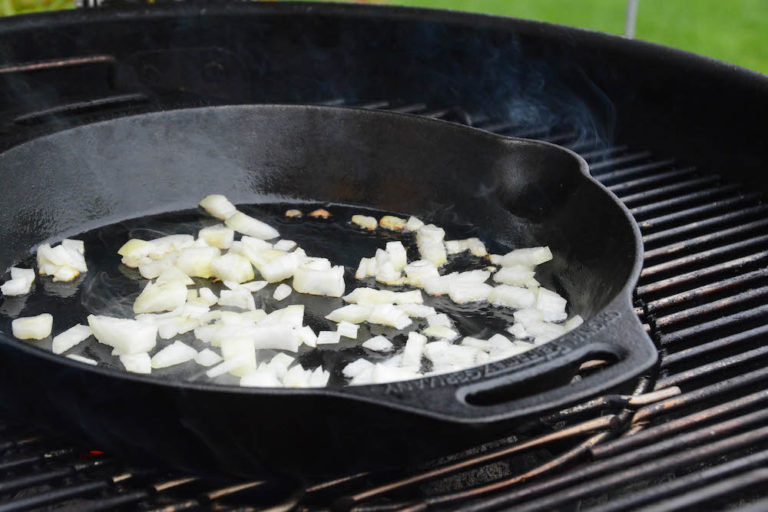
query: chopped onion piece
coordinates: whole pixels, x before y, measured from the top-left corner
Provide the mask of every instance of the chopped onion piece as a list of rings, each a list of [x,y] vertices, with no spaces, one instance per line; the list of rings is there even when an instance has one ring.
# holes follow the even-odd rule
[[[117,318],[99,315],[88,315],[88,323],[94,336],[99,342],[114,348],[121,354],[134,354],[144,352],[148,352],[153,349],[156,343],[157,329],[155,325],[143,323],[136,320]]]
[[[421,374],[417,371],[411,368],[391,366],[380,363],[374,366],[372,370],[371,383],[381,384],[385,383],[405,380],[409,380],[421,377]],[[357,384],[354,378],[351,384]]]
[[[237,283],[241,283],[249,281],[254,278],[254,274],[253,267],[250,261],[244,257],[238,254],[232,252],[214,258],[211,262],[211,268],[214,276],[223,281],[231,281]]]
[[[426,318],[429,326],[444,326],[449,328],[453,326],[453,323],[449,316],[443,313],[435,314],[427,316]]]
[[[444,230],[431,224],[422,227],[416,232],[418,249],[422,259],[430,261],[437,267],[439,267],[446,263],[447,259],[446,251],[443,241],[445,234]]]
[[[405,313],[396,306],[391,304],[379,304],[374,306],[368,319],[369,323],[389,326],[394,327],[397,329],[403,329],[412,323],[412,321],[406,313]]]
[[[290,209],[286,211],[284,215],[289,218],[298,218],[302,217],[302,213],[300,210],[294,209]]]
[[[195,240],[193,236],[188,234],[176,234],[174,235],[169,235],[149,241],[150,246],[148,255],[152,259],[160,259],[171,253],[185,248],[194,246]]]
[[[201,200],[199,204],[206,212],[215,217],[223,220],[227,219],[236,213],[236,207],[223,195],[217,194],[213,194],[207,196]]]
[[[220,362],[223,358],[217,353],[210,349],[207,348],[200,351],[194,358],[195,362],[204,367],[209,367],[214,365]]]
[[[187,289],[185,284],[180,281],[173,281],[171,282],[165,282],[151,283],[147,284],[134,303],[133,308],[134,313],[138,314],[145,313],[157,313],[165,311],[173,311],[185,304],[187,297]]]
[[[310,326],[302,326],[304,327],[297,328],[295,332],[297,337],[301,343],[303,343],[311,347],[316,347],[317,343],[317,336]]]
[[[500,285],[492,289],[488,297],[488,302],[495,305],[504,306],[512,308],[529,308],[534,305],[536,298],[535,293],[528,289],[509,285]]]
[[[282,385],[275,373],[265,366],[260,366],[259,368],[242,376],[239,383],[240,387],[282,387]]]
[[[347,338],[356,339],[357,337],[359,326],[355,324],[349,322],[341,321],[337,327],[337,331],[339,335]]]
[[[349,304],[333,311],[324,317],[327,319],[336,322],[348,322],[354,324],[358,324],[364,322],[368,317],[371,311],[371,307],[354,304]]]
[[[413,367],[417,369],[420,367],[424,348],[427,342],[427,337],[414,331],[413,331],[408,334],[408,338],[405,345],[402,355],[401,364],[404,367]]]
[[[176,261],[176,266],[189,276],[194,277],[209,278],[213,276],[213,270],[212,263],[220,254],[219,248],[211,247],[189,247],[181,250]]]
[[[532,286],[538,286],[538,282],[534,279],[535,271],[533,268],[523,265],[513,265],[511,266],[503,267],[493,276],[493,280],[506,285],[521,286],[527,287]]]
[[[481,301],[487,300],[489,295],[493,289],[491,286],[483,283],[469,282],[457,280],[450,283],[448,287],[449,296],[453,302],[461,304],[462,303]]]
[[[330,377],[330,372],[326,371],[321,367],[317,367],[311,374],[309,380],[309,387],[325,387],[327,384]]]
[[[352,215],[351,222],[363,228],[372,231],[377,229],[378,223],[374,217],[361,215]]]
[[[571,331],[579,326],[584,322],[583,318],[579,315],[575,315],[566,321],[563,326],[567,331]]]
[[[361,358],[348,364],[343,368],[342,373],[345,377],[350,378],[354,378],[365,370],[372,369],[374,365],[369,361],[365,359]]]
[[[394,231],[403,231],[407,225],[406,220],[395,216],[387,215],[381,218],[379,222],[382,228]]]
[[[532,248],[525,248],[513,250],[502,257],[498,263],[505,267],[509,266],[518,265],[535,266],[544,263],[553,259],[553,255],[549,247],[534,247]],[[492,261],[495,265],[498,262]]]
[[[517,339],[525,339],[529,337],[529,336],[522,323],[516,323],[507,328],[506,331],[511,334]]]
[[[226,360],[236,359],[242,361],[240,365],[229,370],[229,373],[240,377],[256,369],[256,356],[254,339],[246,336],[233,336],[221,340],[222,357]]]
[[[256,310],[254,298],[248,290],[243,288],[239,288],[234,290],[222,290],[217,303],[221,306],[228,306],[240,308],[246,310]]]
[[[54,281],[70,281],[77,277],[81,272],[86,272],[87,268],[84,256],[76,249],[72,248],[68,248],[61,244],[53,248],[48,244],[43,244],[38,247],[37,254],[38,271],[40,275],[52,275]]]
[[[445,243],[448,254],[455,254],[469,250],[474,256],[480,257],[484,257],[487,255],[487,251],[483,242],[476,238],[470,238],[463,240],[456,240],[446,241]]]
[[[389,352],[393,350],[394,346],[390,340],[383,336],[375,336],[364,342],[362,346],[367,349],[379,352]]]
[[[333,331],[320,331],[318,334],[316,343],[319,345],[324,344],[335,344],[339,343],[340,339],[340,333]]]
[[[437,267],[432,262],[424,260],[418,260],[407,265],[404,270],[406,274],[408,283],[416,287],[422,288],[427,280],[438,278],[440,277]]]
[[[401,241],[397,241],[395,242],[388,242],[386,245],[386,254],[388,255],[389,261],[396,271],[400,272],[407,266],[407,255],[406,250]]]
[[[242,283],[240,286],[246,289],[252,293],[256,292],[264,288],[268,283],[267,281],[249,281],[251,282]]]
[[[267,263],[257,265],[258,270],[264,279],[271,283],[278,282],[292,277],[301,263],[301,259],[299,255],[295,253],[288,253],[280,256]]]
[[[120,355],[119,358],[120,361],[128,372],[143,374],[150,374],[152,370],[151,358],[148,353],[138,353],[140,354],[124,355]]]
[[[461,345],[455,345],[443,340],[434,342],[427,343],[424,348],[424,356],[431,361],[434,367],[444,370],[455,370],[473,365],[478,354],[479,350],[475,348]]]
[[[415,304],[407,303],[398,305],[398,307],[410,317],[414,317],[423,318],[436,314],[436,310],[432,307],[419,304]]]
[[[406,292],[395,292],[387,290],[379,290],[371,288],[357,288],[342,298],[347,302],[370,306],[380,304],[419,304],[423,303],[423,296],[419,290],[414,290]]]
[[[244,353],[243,355],[226,360],[210,369],[206,373],[207,376],[212,379],[222,375],[248,363],[248,358]]]
[[[345,286],[344,281],[344,266],[337,266],[327,270],[316,270],[311,268],[306,262],[297,268],[293,278],[293,287],[297,292],[318,295],[337,297],[341,297],[344,293]]]
[[[543,288],[538,288],[535,307],[542,312],[543,319],[549,321],[561,321],[567,319],[566,308],[567,300],[558,294],[542,287]]]
[[[390,261],[385,261],[381,263],[376,262],[376,281],[390,285],[398,285],[405,284],[405,280],[402,276],[400,272],[396,270]]]
[[[178,259],[178,253],[174,252],[169,254],[158,260],[149,259],[145,262],[139,265],[138,269],[142,277],[146,279],[153,279],[157,278],[162,274],[173,268],[174,268],[186,276],[186,274],[175,266]]]
[[[411,232],[419,231],[418,230],[425,225],[421,220],[414,216],[410,216],[406,223],[405,230]]]
[[[325,209],[320,208],[313,211],[308,214],[309,217],[327,219],[331,217],[332,215],[330,212]]]
[[[525,326],[529,334],[534,337],[534,341],[537,345],[548,342],[566,333],[565,328],[561,325],[545,321],[541,322],[536,322]]]
[[[355,274],[355,279],[363,279],[367,277],[376,275],[376,262],[375,258],[361,258],[358,268]]]
[[[295,328],[299,328],[303,325],[304,306],[302,303],[297,305],[291,305],[284,308],[273,311],[262,320],[259,324],[260,326],[275,325],[287,325]]]
[[[286,325],[274,325],[262,326],[260,325],[252,329],[252,338],[257,349],[273,349],[286,350],[292,352],[297,352],[300,345],[300,341],[293,327]]]
[[[273,298],[278,301],[281,301],[288,297],[293,291],[291,287],[285,284],[280,284],[275,290],[273,294]]]
[[[234,230],[222,224],[219,224],[201,229],[198,234],[198,237],[204,240],[207,245],[219,248],[220,249],[229,249],[234,241]]]
[[[283,353],[278,353],[271,359],[267,366],[269,368],[281,379],[284,377],[287,372],[289,367],[295,362],[295,358]]]
[[[98,363],[96,360],[84,357],[79,355],[74,354],[70,354],[65,356],[66,357],[73,360],[90,365],[96,366]]]
[[[449,327],[444,326],[440,325],[435,325],[427,328],[421,333],[431,338],[435,338],[442,339],[450,341],[458,337],[458,333]]]
[[[149,252],[153,245],[146,241],[138,239],[130,239],[118,250],[118,254],[122,257],[122,263],[127,266],[132,268],[136,268],[149,259]]]
[[[72,327],[54,337],[52,343],[52,352],[55,354],[60,354],[70,349],[88,338],[92,333],[90,327],[80,324]]]
[[[224,221],[226,225],[238,232],[248,236],[264,240],[269,240],[279,236],[279,232],[275,229],[267,224],[238,211]]]
[[[304,369],[301,365],[296,365],[288,370],[283,379],[282,378],[284,386],[294,388],[303,388],[310,387],[310,381],[312,372]]]
[[[51,314],[45,313],[31,317],[20,317],[12,321],[12,332],[15,338],[25,340],[41,340],[46,338],[51,335],[53,318]]]
[[[273,245],[274,249],[282,251],[290,251],[294,249],[297,245],[296,241],[288,240],[280,240]]]
[[[5,296],[12,296],[28,294],[30,291],[35,278],[35,273],[33,269],[24,269],[15,267],[11,267],[10,271],[11,275],[11,279],[2,285],[0,289]]]
[[[165,368],[179,364],[185,363],[194,359],[197,354],[197,350],[180,341],[176,340],[171,344],[157,352],[151,359],[152,368]]]
[[[213,291],[206,287],[198,289],[201,301],[209,306],[215,305],[218,301],[218,298]]]

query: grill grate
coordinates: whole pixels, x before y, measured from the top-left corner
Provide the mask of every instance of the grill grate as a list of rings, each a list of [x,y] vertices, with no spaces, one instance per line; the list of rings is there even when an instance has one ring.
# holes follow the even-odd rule
[[[764,408],[768,400],[768,369],[763,368],[768,352],[760,341],[768,331],[768,269],[768,236],[762,234],[768,220],[760,195],[713,174],[622,145],[608,147],[580,138],[572,130],[544,131],[471,115],[461,108],[433,109],[426,105],[379,101],[356,106],[423,115],[476,126],[499,134],[533,137],[571,147],[589,162],[593,175],[624,201],[639,222],[646,250],[645,265],[636,293],[636,310],[660,348],[659,376],[639,378],[633,394],[604,396],[543,418],[540,436],[525,439],[507,438],[402,474],[358,474],[302,487],[291,482],[220,482],[144,468],[130,468],[100,452],[84,449],[49,434],[10,424],[0,424],[0,510],[75,508],[79,510],[125,509],[166,510],[275,508],[271,510],[322,509],[331,505],[363,511],[444,509],[473,511],[510,508],[521,511],[587,510],[604,512],[629,509],[680,510],[705,504],[710,509],[729,510],[760,498],[760,486],[768,480],[768,430]],[[582,372],[597,371],[606,362],[591,361],[582,366]],[[326,104],[347,104],[341,98]],[[752,507],[761,511],[759,500]]]

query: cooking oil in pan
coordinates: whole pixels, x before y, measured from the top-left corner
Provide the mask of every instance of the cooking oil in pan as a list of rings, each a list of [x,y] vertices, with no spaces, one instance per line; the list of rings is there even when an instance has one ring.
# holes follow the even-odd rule
[[[197,234],[201,228],[220,223],[198,210],[188,210],[133,219],[101,227],[70,238],[84,240],[88,272],[69,283],[53,282],[49,276],[37,276],[30,295],[4,298],[0,309],[0,329],[10,335],[12,319],[49,312],[54,316],[54,336],[76,324],[85,324],[89,313],[128,318],[133,318],[132,304],[146,283],[137,270],[124,266],[117,251],[129,238],[152,239],[171,234]],[[242,211],[278,228],[281,239],[293,240],[311,256],[327,258],[334,264],[345,265],[346,294],[359,286],[396,290],[412,288],[382,285],[371,278],[357,280],[353,275],[361,258],[373,256],[378,248],[384,248],[387,242],[399,240],[406,247],[410,262],[419,258],[414,235],[380,228],[373,232],[361,229],[348,221],[356,213],[380,218],[386,214],[403,215],[353,206],[330,204],[273,203],[238,207]],[[329,386],[345,385],[341,371],[346,364],[362,357],[374,362],[388,358],[404,346],[409,330],[421,330],[427,326],[426,319],[413,318],[413,323],[403,331],[377,325],[361,324],[355,340],[342,337],[340,343],[312,348],[303,344],[295,355],[304,368],[322,367],[331,373]],[[487,304],[456,304],[446,297],[433,297],[424,293],[424,304],[450,316],[461,335],[485,338],[503,330],[512,323],[512,311]],[[336,325],[323,317],[345,304],[342,299],[301,294],[294,291],[288,298],[278,302],[273,297],[276,282],[253,294],[258,308],[268,312],[294,304],[305,305],[304,325],[309,325],[316,332],[336,329]],[[111,347],[98,343],[92,337],[65,353],[83,356],[97,361],[100,366],[125,371],[119,359],[111,354]],[[151,376],[163,379],[203,382],[212,381],[205,374],[207,369],[191,361],[184,364],[153,370]],[[476,229],[442,223],[448,240],[479,236],[491,252],[507,252],[510,248],[499,245]],[[443,273],[485,268],[489,261],[463,253],[450,257]],[[387,354],[371,351],[360,345],[374,335],[384,335],[394,343],[395,350]],[[198,350],[208,347],[190,332],[168,340],[159,340],[157,349],[178,339]],[[224,286],[211,280],[195,278],[195,288],[206,286],[218,294]],[[213,382],[225,385],[237,385],[238,379],[228,374],[215,378]],[[308,217],[307,213],[322,207],[332,214],[328,219]],[[261,349],[256,357],[259,362],[271,359],[278,351]],[[44,350],[51,351],[51,337],[45,340],[29,342]],[[300,209],[304,214],[300,219],[284,216],[287,209]],[[16,265],[26,268],[36,268],[33,256]]]

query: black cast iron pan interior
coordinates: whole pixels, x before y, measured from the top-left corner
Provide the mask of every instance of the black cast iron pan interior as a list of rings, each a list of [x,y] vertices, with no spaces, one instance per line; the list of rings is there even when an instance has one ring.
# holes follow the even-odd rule
[[[7,318],[0,325],[0,394],[4,407],[26,418],[60,425],[85,433],[113,451],[159,459],[174,466],[201,471],[222,471],[252,475],[270,471],[316,473],[405,463],[456,448],[511,429],[518,419],[568,404],[616,386],[652,366],[657,353],[631,308],[631,293],[638,276],[641,250],[637,229],[624,207],[589,176],[586,163],[573,153],[545,143],[505,138],[444,122],[403,115],[328,107],[261,105],[179,110],[122,118],[69,130],[26,143],[0,155],[0,169],[5,183],[0,219],[0,263],[5,268],[29,256],[39,243],[154,214],[191,209],[208,193],[225,193],[234,203],[256,205],[293,202],[336,205],[345,214],[357,207],[415,215],[461,234],[478,235],[496,251],[549,244],[556,258],[542,267],[536,278],[568,297],[570,311],[587,319],[580,328],[520,356],[461,372],[384,385],[306,390],[242,388],[156,376],[136,376],[106,365],[92,368],[11,338]],[[43,303],[54,309],[54,333],[85,320],[61,303],[5,301],[3,314],[29,316]],[[579,363],[591,358],[610,359],[613,364],[577,382],[568,383]],[[355,249],[348,244],[330,244],[347,266],[372,251]]]

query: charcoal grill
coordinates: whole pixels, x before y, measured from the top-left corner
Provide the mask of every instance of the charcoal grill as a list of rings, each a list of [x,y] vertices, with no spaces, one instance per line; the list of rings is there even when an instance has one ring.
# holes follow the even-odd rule
[[[765,163],[768,159],[763,122],[768,116],[768,79],[756,73],[653,45],[537,23],[472,15],[382,7],[292,4],[189,4],[97,10],[3,20],[0,24],[0,148],[46,133],[115,116],[170,108],[231,103],[307,103],[345,105],[413,113],[475,126],[498,133],[542,139],[569,147],[587,159],[594,175],[625,202],[640,225],[646,250],[644,269],[635,296],[636,311],[660,349],[660,366],[627,388],[542,417],[527,436],[509,437],[415,467],[384,473],[356,473],[324,481],[294,481],[277,477],[257,482],[181,474],[167,469],[118,460],[96,448],[9,417],[0,426],[0,510],[43,509],[237,510],[272,507],[276,510],[339,508],[362,510],[684,510],[765,510],[768,450],[768,372],[763,341],[768,330],[768,250]],[[588,361],[580,372],[596,372],[610,361]]]

